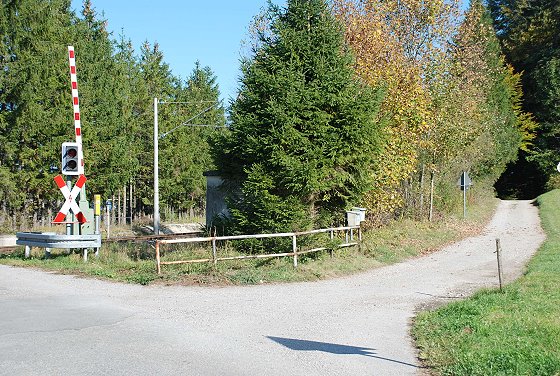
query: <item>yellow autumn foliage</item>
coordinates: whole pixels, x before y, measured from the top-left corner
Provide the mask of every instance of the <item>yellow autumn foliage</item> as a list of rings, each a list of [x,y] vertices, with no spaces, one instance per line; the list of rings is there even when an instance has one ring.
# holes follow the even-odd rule
[[[382,106],[382,114],[388,122],[387,141],[382,157],[374,170],[376,184],[367,196],[366,206],[374,213],[392,213],[406,204],[404,190],[407,183],[417,169],[419,153],[422,143],[426,142],[430,130],[434,123],[430,94],[425,81],[429,76],[431,67],[442,54],[443,41],[449,35],[451,20],[455,15],[458,8],[456,2],[409,0],[392,1],[376,0],[334,0],[333,5],[334,11],[345,27],[345,33],[348,44],[352,47],[356,57],[356,70],[358,75],[369,84],[373,86],[385,86],[387,93]]]

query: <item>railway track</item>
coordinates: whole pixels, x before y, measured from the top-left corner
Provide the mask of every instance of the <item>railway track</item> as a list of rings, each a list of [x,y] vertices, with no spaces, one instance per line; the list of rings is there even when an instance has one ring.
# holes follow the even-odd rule
[[[184,238],[191,238],[201,236],[204,232],[191,232],[187,233],[164,234],[156,235],[152,235],[130,236],[110,237],[109,239],[102,239],[102,242],[109,242],[107,243],[116,242],[124,242],[128,241],[133,242],[141,242],[155,240],[171,239]]]

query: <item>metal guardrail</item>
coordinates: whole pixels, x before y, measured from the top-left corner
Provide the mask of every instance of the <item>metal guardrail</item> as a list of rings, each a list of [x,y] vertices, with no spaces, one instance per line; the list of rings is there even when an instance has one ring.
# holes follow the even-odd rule
[[[16,244],[23,246],[47,248],[99,248],[101,245],[101,234],[75,235],[67,235],[52,233],[24,232],[19,232],[15,234],[17,238]]]

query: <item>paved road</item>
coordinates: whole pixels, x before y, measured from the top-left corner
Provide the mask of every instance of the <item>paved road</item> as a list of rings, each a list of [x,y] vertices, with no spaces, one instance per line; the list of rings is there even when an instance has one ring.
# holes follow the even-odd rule
[[[0,375],[361,375],[417,375],[423,373],[417,362],[415,350],[408,333],[410,320],[418,308],[436,302],[448,302],[481,287],[496,284],[495,237],[502,238],[507,280],[511,280],[522,271],[525,263],[544,239],[539,223],[537,209],[528,201],[502,201],[492,222],[481,236],[467,239],[429,256],[345,278],[311,283],[216,288],[212,287],[142,286],[119,284],[47,273],[35,270],[0,266]]]

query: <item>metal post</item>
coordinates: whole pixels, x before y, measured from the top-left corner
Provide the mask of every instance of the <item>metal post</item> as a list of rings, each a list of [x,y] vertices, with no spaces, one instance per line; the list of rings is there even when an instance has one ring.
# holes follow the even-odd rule
[[[158,163],[159,165],[158,156],[158,102],[157,98],[154,98],[154,205],[153,222],[154,234],[159,235],[160,218],[159,205],[159,170]]]
[[[96,194],[98,195],[94,195],[94,219],[95,225],[94,234],[100,235],[100,223],[101,203],[101,199],[100,195]],[[99,247],[95,248],[95,256],[98,257],[99,255]]]
[[[111,238],[110,237],[110,217],[111,219],[109,207],[106,203],[106,214],[107,232],[107,239]]]
[[[71,212],[72,214],[67,215],[67,219],[70,219],[70,221],[67,221],[66,226],[66,235],[72,235],[73,233],[73,219],[74,215],[72,211]],[[72,190],[72,180],[71,176],[67,176],[67,180],[66,182],[67,186],[70,191]]]
[[[89,208],[89,204],[87,200],[86,191],[86,184],[85,182],[81,189],[79,195],[79,206],[82,210],[83,211],[87,208]],[[82,223],[77,223],[76,225],[78,230],[78,234],[82,236]],[[85,216],[85,211],[84,214]]]
[[[298,264],[297,245],[297,240],[296,235],[293,235],[292,238],[292,250],[294,255],[293,258],[293,264],[294,268],[296,268]]]
[[[463,171],[462,181],[463,195],[463,203],[464,201],[463,210],[463,218],[466,218],[467,213],[466,202],[466,193],[467,189],[466,180],[466,171]]]

